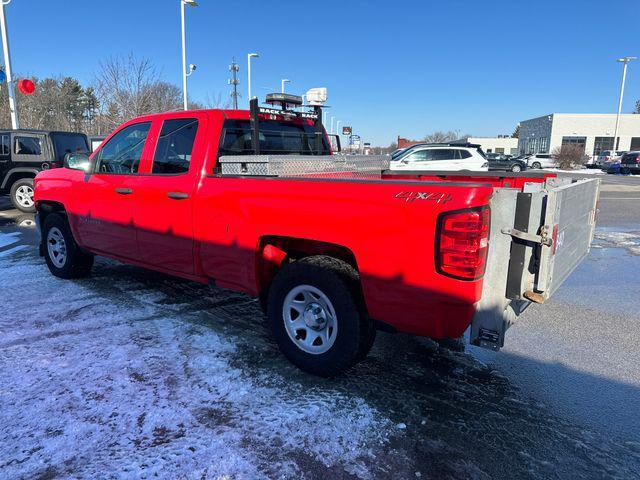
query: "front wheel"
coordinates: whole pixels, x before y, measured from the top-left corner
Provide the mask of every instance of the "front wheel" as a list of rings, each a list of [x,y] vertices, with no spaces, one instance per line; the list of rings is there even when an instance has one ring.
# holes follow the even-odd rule
[[[34,182],[32,178],[25,178],[16,181],[11,187],[10,192],[10,197],[13,204],[17,209],[25,213],[32,213],[36,212],[34,198]]]
[[[521,172],[522,170],[521,166],[519,165],[514,165],[511,167],[511,171],[515,173]]]
[[[317,256],[306,258],[285,266],[276,276],[269,291],[267,315],[270,328],[281,351],[293,364],[306,372],[325,377],[333,376],[347,369],[366,356],[373,343],[375,330],[365,313],[358,286],[353,279],[358,276],[349,265],[328,257]]]
[[[541,168],[541,163],[537,162],[535,162],[532,164],[532,168],[535,169],[541,169],[542,167]]]
[[[73,237],[68,223],[66,217],[56,213],[52,213],[46,217],[42,234],[44,245],[44,254],[47,265],[51,273],[58,277],[67,279],[84,277],[88,275],[93,265],[94,258],[93,255],[83,252],[76,243]]]

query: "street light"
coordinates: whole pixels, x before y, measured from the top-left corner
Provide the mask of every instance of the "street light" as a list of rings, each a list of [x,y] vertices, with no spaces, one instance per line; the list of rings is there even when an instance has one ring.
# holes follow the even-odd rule
[[[9,4],[11,0],[0,0],[0,26],[3,46],[5,70],[9,103],[11,120],[13,129],[19,129],[19,123],[16,105],[15,92],[12,78],[11,63],[7,30],[4,7]]]
[[[248,98],[249,102],[250,102],[252,98],[251,93],[251,59],[253,58],[257,58],[260,56],[256,53],[250,53],[247,55],[248,69]]]
[[[333,116],[329,117],[331,118],[331,134],[335,133],[334,132],[334,121],[335,117]]]
[[[615,128],[614,132],[613,145],[613,151],[618,150],[619,146],[620,145],[616,145],[616,141],[618,133],[619,123],[623,99],[625,83],[628,63],[633,60],[637,59],[637,57],[626,56],[622,58],[617,59],[616,61],[624,64],[623,68],[623,72],[620,91],[618,108],[617,112]]]
[[[182,45],[182,65],[183,87],[183,106],[184,110],[188,110],[187,80],[187,77],[191,75],[196,68],[196,66],[192,64],[189,65],[189,69],[187,72],[186,55],[186,44],[185,21],[185,5],[192,7],[199,6],[195,0],[180,0],[181,8],[181,23]]]
[[[282,79],[281,82],[281,93],[285,93],[285,84],[291,82],[291,80],[287,79]]]
[[[337,121],[336,124],[336,134],[340,135],[340,129],[339,131],[341,121]]]

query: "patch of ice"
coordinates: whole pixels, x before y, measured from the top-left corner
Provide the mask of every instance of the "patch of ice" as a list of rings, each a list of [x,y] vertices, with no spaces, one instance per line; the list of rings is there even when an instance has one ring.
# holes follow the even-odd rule
[[[640,255],[640,232],[622,232],[600,231],[595,232],[595,238],[600,241],[604,242],[606,246],[623,248],[634,255]]]

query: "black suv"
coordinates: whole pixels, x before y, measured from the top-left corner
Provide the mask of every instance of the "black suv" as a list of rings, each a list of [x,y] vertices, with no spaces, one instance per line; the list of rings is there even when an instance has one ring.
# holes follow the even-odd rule
[[[16,208],[24,212],[35,212],[33,197],[33,180],[37,173],[43,170],[62,166],[65,154],[72,152],[89,152],[89,146],[87,136],[81,133],[31,130],[19,130],[0,130],[0,195],[9,194],[13,204]]]

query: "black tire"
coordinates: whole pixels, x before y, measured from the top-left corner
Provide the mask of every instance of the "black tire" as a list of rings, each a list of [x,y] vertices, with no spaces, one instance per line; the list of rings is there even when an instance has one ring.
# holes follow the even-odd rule
[[[42,233],[43,245],[43,252],[48,268],[53,275],[65,279],[80,278],[88,276],[93,265],[94,259],[93,255],[83,252],[76,243],[73,237],[66,217],[57,213],[48,214],[45,220]],[[64,251],[64,256],[56,255],[54,251],[55,246],[59,251],[62,246]],[[58,240],[61,235],[63,243]]]
[[[511,172],[518,173],[522,171],[522,167],[519,165],[513,165],[511,168]]]
[[[34,179],[30,178],[24,178],[16,181],[10,188],[10,198],[15,208],[25,213],[34,213],[36,210],[33,200]],[[31,199],[30,204],[25,203],[23,190],[24,191],[25,189],[31,193]]]
[[[533,163],[532,163],[531,167],[534,169],[541,169],[542,167],[541,168],[541,163],[539,162],[535,162]]]
[[[270,329],[282,353],[295,365],[303,371],[323,377],[330,377],[338,374],[349,368],[366,356],[371,348],[375,339],[375,327],[366,315],[356,271],[347,264],[329,257],[316,256],[306,258],[287,265],[280,270],[272,282],[268,296],[267,318]],[[334,309],[337,326],[334,343],[323,353],[309,353],[298,346],[289,335],[285,326],[284,305],[286,297],[293,289],[307,284],[320,291],[327,297]]]

